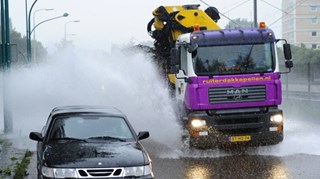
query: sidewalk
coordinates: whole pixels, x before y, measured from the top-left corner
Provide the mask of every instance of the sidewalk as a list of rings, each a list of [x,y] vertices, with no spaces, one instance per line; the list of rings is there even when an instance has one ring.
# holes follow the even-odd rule
[[[30,143],[29,143],[27,138],[25,137],[21,138],[18,137],[8,136],[1,134],[0,135],[0,179],[10,179],[14,178],[17,164],[21,162],[25,155],[26,151],[30,150]],[[36,166],[31,166],[33,167],[27,170],[27,174],[30,174],[31,172],[36,173]],[[32,161],[29,163],[34,162],[36,165],[36,162]],[[33,175],[32,179],[36,178]],[[29,178],[27,175],[25,178]],[[32,169],[35,168],[34,170]]]

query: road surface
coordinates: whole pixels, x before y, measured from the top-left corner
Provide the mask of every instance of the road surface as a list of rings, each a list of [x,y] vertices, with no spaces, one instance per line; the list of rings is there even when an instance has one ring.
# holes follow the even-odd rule
[[[320,159],[320,142],[318,138],[320,132],[318,131],[320,124],[317,117],[320,113],[318,109],[319,102],[312,102],[305,100],[298,100],[287,100],[282,107],[285,111],[286,120],[285,129],[285,138],[283,142],[277,145],[243,149],[232,149],[190,150],[185,143],[179,148],[168,146],[149,139],[142,141],[145,147],[148,151],[153,161],[153,171],[157,179],[201,179],[224,178],[238,178],[249,179],[247,178],[262,179],[320,179],[320,173],[319,167]],[[30,179],[36,178],[35,161],[34,157],[28,171]]]

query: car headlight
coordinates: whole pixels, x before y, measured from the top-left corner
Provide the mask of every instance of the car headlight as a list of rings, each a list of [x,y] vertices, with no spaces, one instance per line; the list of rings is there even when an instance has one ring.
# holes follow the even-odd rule
[[[71,169],[55,168],[51,168],[43,166],[42,169],[42,175],[46,177],[57,178],[75,178],[77,177],[77,173],[76,169]]]
[[[283,116],[281,114],[278,114],[271,116],[270,119],[272,122],[281,123],[283,122]]]
[[[124,176],[136,176],[134,177],[143,176],[149,175],[153,176],[152,167],[150,163],[149,165],[143,166],[129,167],[125,167],[124,170]]]
[[[192,119],[191,124],[192,127],[195,128],[199,128],[207,126],[206,125],[206,121],[201,119]]]

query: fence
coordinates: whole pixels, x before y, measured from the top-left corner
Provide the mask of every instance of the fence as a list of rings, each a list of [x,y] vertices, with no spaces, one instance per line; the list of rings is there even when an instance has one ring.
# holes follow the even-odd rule
[[[288,95],[289,94],[301,95],[308,96],[308,98],[316,97],[319,98],[320,96],[320,62],[316,63],[313,63],[297,64],[296,63],[292,69],[291,73],[282,75],[282,88],[284,92]],[[284,66],[280,66],[281,71],[285,71],[285,70]]]

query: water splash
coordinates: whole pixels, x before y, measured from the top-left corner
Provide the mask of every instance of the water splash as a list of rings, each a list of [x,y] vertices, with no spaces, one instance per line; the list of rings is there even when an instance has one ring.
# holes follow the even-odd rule
[[[114,47],[111,54],[100,52],[88,52],[73,49],[57,53],[45,62],[28,68],[22,68],[12,69],[10,80],[11,84],[10,86],[12,105],[13,120],[15,134],[21,137],[27,137],[30,131],[40,131],[46,120],[52,108],[58,106],[79,104],[84,105],[99,105],[114,106],[118,108],[126,114],[136,131],[149,131],[151,139],[169,146],[175,146],[179,140],[180,134],[180,127],[176,121],[174,109],[165,84],[151,58],[146,54],[136,51],[129,51],[124,48]]]

